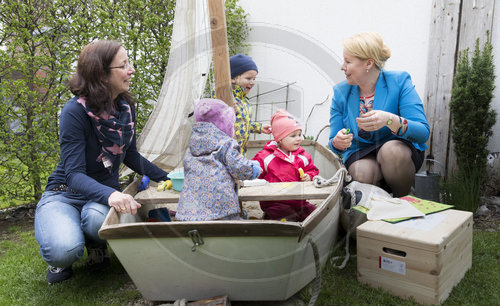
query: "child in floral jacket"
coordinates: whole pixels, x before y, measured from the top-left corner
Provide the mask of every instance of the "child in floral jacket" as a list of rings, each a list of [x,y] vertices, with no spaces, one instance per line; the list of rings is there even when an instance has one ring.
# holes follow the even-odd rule
[[[185,178],[176,215],[177,220],[199,221],[204,220],[228,220],[241,219],[241,211],[238,200],[236,180],[256,179],[262,171],[257,161],[250,161],[240,154],[237,142],[233,139],[235,116],[234,109],[228,106],[222,101],[215,99],[201,99],[196,102],[194,112],[195,122],[187,151],[184,158],[184,168]]]

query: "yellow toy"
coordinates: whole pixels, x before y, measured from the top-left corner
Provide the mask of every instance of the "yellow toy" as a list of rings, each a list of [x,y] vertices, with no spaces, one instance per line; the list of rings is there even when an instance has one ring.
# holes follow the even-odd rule
[[[171,180],[168,180],[164,181],[160,181],[157,188],[157,191],[162,191],[173,188],[172,187],[172,183]]]
[[[298,169],[301,180],[302,179],[304,175],[304,172],[302,168],[300,168]]]

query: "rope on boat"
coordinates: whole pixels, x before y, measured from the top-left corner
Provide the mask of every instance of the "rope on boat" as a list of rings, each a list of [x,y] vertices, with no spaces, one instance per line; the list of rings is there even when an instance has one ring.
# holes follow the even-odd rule
[[[173,302],[175,303],[168,303],[158,304],[158,306],[186,306],[188,302],[185,298],[181,298],[183,299],[178,299]]]
[[[335,174],[332,178],[328,179],[324,179],[323,177],[319,176],[314,177],[313,182],[315,187],[320,188],[335,184],[339,182],[340,178],[343,173],[345,174],[345,182],[352,182],[352,177],[348,173],[347,169],[343,165]],[[346,253],[345,258],[340,266],[333,264],[335,268],[342,269],[345,267],[350,256],[349,249],[349,245],[350,231],[348,231],[346,239],[346,245],[345,249]],[[355,204],[355,197],[351,197],[351,201],[354,201],[353,207]],[[337,257],[330,260],[332,261],[338,259]]]
[[[345,172],[345,181],[349,183],[352,179],[352,178],[348,173],[347,169],[344,167],[339,168],[333,177],[329,179],[326,179],[318,175],[314,177],[313,182],[315,187],[320,188],[325,187],[338,183],[343,172],[344,174]]]
[[[318,298],[320,292],[321,286],[321,271],[320,258],[318,248],[316,244],[312,239],[312,237],[309,237],[308,242],[311,245],[313,252],[315,263],[316,271],[316,275],[313,294],[310,301],[309,302],[308,306],[314,306]]]
[[[178,299],[180,300],[176,300],[173,305],[174,306],[185,306],[187,302],[187,300],[185,299]]]
[[[345,257],[341,265],[337,265],[333,262],[340,258],[341,256],[331,258],[331,261],[334,267],[340,269],[344,269],[350,257],[349,246],[350,234],[351,230],[348,230],[345,239],[346,239],[345,252]]]

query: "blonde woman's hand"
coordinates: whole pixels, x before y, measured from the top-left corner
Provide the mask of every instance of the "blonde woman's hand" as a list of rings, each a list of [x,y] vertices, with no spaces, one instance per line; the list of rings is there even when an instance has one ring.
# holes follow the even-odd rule
[[[332,145],[337,149],[343,151],[350,147],[352,145],[353,135],[353,134],[349,132],[344,128],[344,129],[339,130],[337,134],[333,139],[332,141]]]
[[[360,115],[360,117],[356,118],[357,123],[360,130],[369,131],[374,131],[378,130],[387,125],[388,121],[392,118],[393,119],[398,117],[391,113],[385,111],[379,110],[373,110],[366,113]]]
[[[109,206],[113,207],[117,212],[122,213],[129,213],[133,215],[137,213],[137,209],[141,207],[141,205],[137,202],[135,200],[131,195],[122,193],[123,192],[115,191],[109,196],[108,201]]]

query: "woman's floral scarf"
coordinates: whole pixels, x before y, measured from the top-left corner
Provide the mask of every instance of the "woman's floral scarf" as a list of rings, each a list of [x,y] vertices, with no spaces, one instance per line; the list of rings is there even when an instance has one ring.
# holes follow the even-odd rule
[[[105,111],[99,115],[96,115],[92,110],[87,107],[85,97],[78,97],[80,98],[76,101],[81,104],[90,118],[98,139],[102,147],[102,153],[97,157],[97,162],[102,162],[105,167],[111,172],[113,164],[117,156],[124,153],[129,146],[134,136],[134,123],[132,119],[132,111],[130,105],[124,100],[120,100],[118,103],[118,109],[115,115],[109,114]],[[119,113],[119,117],[114,116]]]

